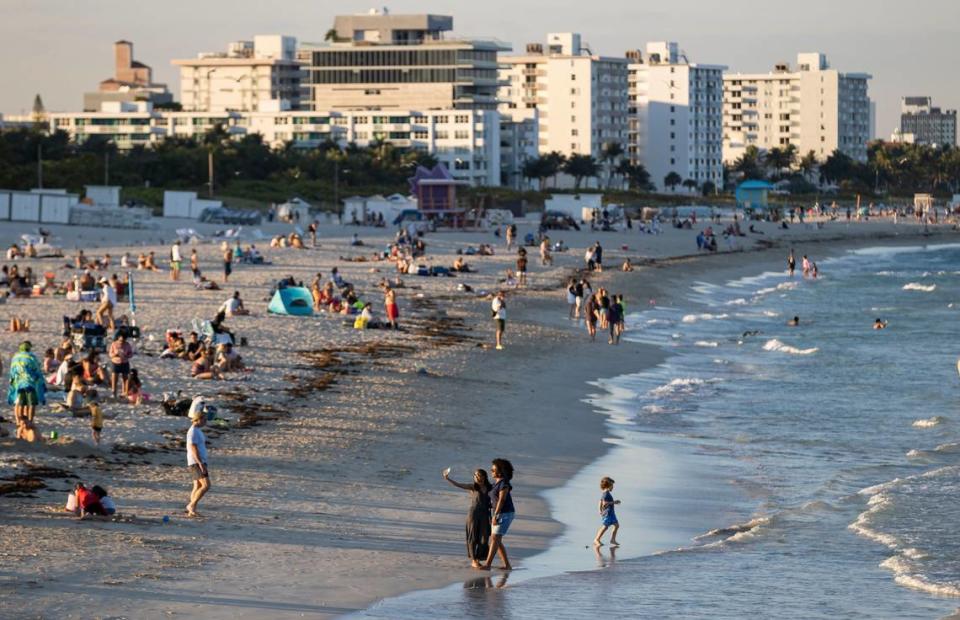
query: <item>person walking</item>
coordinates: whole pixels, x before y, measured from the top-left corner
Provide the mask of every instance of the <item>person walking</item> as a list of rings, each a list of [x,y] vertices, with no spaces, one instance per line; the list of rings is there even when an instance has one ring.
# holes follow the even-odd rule
[[[517,287],[527,286],[527,268],[528,264],[527,253],[525,249],[521,247],[518,250],[518,257],[516,261],[517,275]]]
[[[787,260],[788,274],[791,278],[794,276],[796,265],[796,261],[793,248],[791,248],[789,252]]]
[[[96,313],[96,321],[99,325],[107,327],[107,320],[111,331],[115,328],[115,324],[113,314],[113,308],[118,304],[117,294],[116,290],[105,277],[101,277],[98,283],[102,286],[101,291],[101,304]]]
[[[16,438],[32,442],[35,440],[34,418],[36,406],[45,404],[45,397],[46,385],[41,364],[32,353],[32,345],[29,341],[25,341],[20,344],[18,352],[12,358],[9,371],[8,404],[14,406],[14,415],[16,427]]]
[[[490,491],[490,497],[493,510],[491,521],[491,543],[486,561],[480,568],[484,570],[490,570],[494,557],[499,554],[503,562],[502,570],[513,570],[509,562],[507,551],[503,543],[503,538],[507,533],[516,515],[512,497],[512,487],[511,482],[514,471],[512,464],[507,459],[497,458],[492,461],[491,472],[495,482]]]
[[[499,291],[491,303],[492,316],[495,322],[496,328],[496,350],[503,350],[502,340],[505,329],[506,312],[505,295],[503,291]]]
[[[459,483],[450,478],[448,469],[442,473],[444,479],[454,486],[471,493],[471,504],[468,512],[465,531],[467,554],[473,568],[481,568],[482,564],[486,559],[489,551],[489,541],[491,533],[491,500],[489,494],[492,487],[489,481],[487,473],[484,469],[477,469],[474,473],[472,484]]]
[[[186,506],[185,512],[190,517],[196,517],[200,515],[196,510],[198,503],[208,492],[211,486],[207,461],[207,455],[206,440],[201,428],[206,423],[206,407],[204,401],[195,399],[189,412],[189,417],[192,423],[186,435],[187,464],[193,483],[189,502]]]
[[[600,487],[602,492],[599,504],[599,509],[601,520],[601,526],[597,533],[594,542],[595,547],[603,545],[602,538],[608,528],[613,527],[610,542],[610,546],[619,546],[617,539],[617,535],[620,526],[615,511],[615,505],[621,504],[620,500],[614,500],[612,493],[615,482],[611,477],[603,477],[600,482]]]

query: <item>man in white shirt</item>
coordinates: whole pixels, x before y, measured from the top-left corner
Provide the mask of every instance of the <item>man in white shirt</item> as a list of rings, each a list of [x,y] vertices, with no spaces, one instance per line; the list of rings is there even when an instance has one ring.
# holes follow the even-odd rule
[[[249,315],[249,311],[245,308],[241,299],[239,291],[235,291],[232,297],[225,301],[220,308],[219,311],[223,311],[227,317],[240,316]]]
[[[181,243],[179,239],[174,242],[171,248],[171,257],[170,261],[171,269],[171,277],[174,281],[178,280],[182,263],[182,258],[180,248]]]
[[[206,420],[204,406],[196,407],[191,406],[191,410],[189,414],[192,424],[186,435],[187,464],[193,481],[193,485],[190,497],[190,501],[186,506],[186,514],[192,518],[200,515],[195,511],[198,503],[210,489],[209,470],[207,464],[207,449],[204,435],[201,430]]]
[[[107,326],[104,321],[104,317],[109,320],[109,330],[115,329],[113,313],[113,309],[117,304],[117,295],[116,290],[105,277],[101,277],[98,283],[102,286],[101,291],[101,304],[96,313],[96,322],[105,327]]]
[[[506,310],[505,295],[501,290],[492,301],[491,306],[492,315],[496,325],[496,350],[503,350],[502,341],[503,333],[505,329]]]

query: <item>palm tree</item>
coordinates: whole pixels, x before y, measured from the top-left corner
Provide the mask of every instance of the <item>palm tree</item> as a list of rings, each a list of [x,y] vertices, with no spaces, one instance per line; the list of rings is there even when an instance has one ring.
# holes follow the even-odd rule
[[[545,178],[550,178],[551,176],[554,180],[554,187],[556,187],[556,175],[565,167],[568,158],[558,151],[552,151],[541,158],[543,161]]]
[[[817,157],[814,150],[810,150],[807,154],[802,157],[799,162],[799,167],[805,179],[809,181],[809,178],[817,167],[818,163]]]
[[[589,178],[596,177],[599,171],[599,167],[595,158],[589,155],[573,154],[567,160],[563,167],[564,172],[574,177],[574,190],[579,191],[582,182],[584,178]]]
[[[675,191],[676,186],[682,184],[682,177],[674,171],[672,171],[666,175],[664,179],[664,185],[669,188],[673,191]]]
[[[682,182],[682,186],[686,188],[692,192],[697,189],[699,185],[697,181],[689,178]]]
[[[746,181],[753,179],[763,180],[765,177],[763,170],[763,164],[761,155],[757,147],[751,145],[746,148],[744,152],[735,162],[733,166],[733,170],[740,173]]]
[[[601,156],[601,161],[604,162],[607,172],[606,188],[609,189],[615,172],[624,152],[623,146],[617,142],[609,142],[604,144]]]
[[[650,189],[650,174],[642,164],[633,165],[627,160],[622,160],[618,166],[617,173],[622,176],[626,180],[628,188],[632,190],[646,190]]]

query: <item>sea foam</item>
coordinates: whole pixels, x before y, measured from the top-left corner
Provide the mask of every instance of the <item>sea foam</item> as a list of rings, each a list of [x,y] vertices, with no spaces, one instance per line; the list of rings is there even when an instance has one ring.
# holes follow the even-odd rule
[[[777,339],[770,339],[763,346],[763,350],[774,352],[780,352],[795,355],[808,355],[816,353],[819,349],[815,347],[805,349],[801,349],[785,344]]]
[[[939,416],[935,416],[927,419],[921,419],[915,420],[912,424],[913,427],[918,428],[930,428],[938,425],[945,421],[944,417]]]
[[[901,290],[912,290],[926,292],[933,292],[936,288],[936,284],[926,285],[919,283],[912,282],[903,286]]]

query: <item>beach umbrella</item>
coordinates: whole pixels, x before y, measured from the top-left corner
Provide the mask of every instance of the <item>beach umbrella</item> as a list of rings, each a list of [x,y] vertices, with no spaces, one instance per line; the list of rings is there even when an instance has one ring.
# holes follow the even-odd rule
[[[135,314],[136,312],[135,293],[134,284],[134,278],[131,272],[127,271],[128,283],[128,298],[131,317],[131,324],[135,326],[136,322]]]

